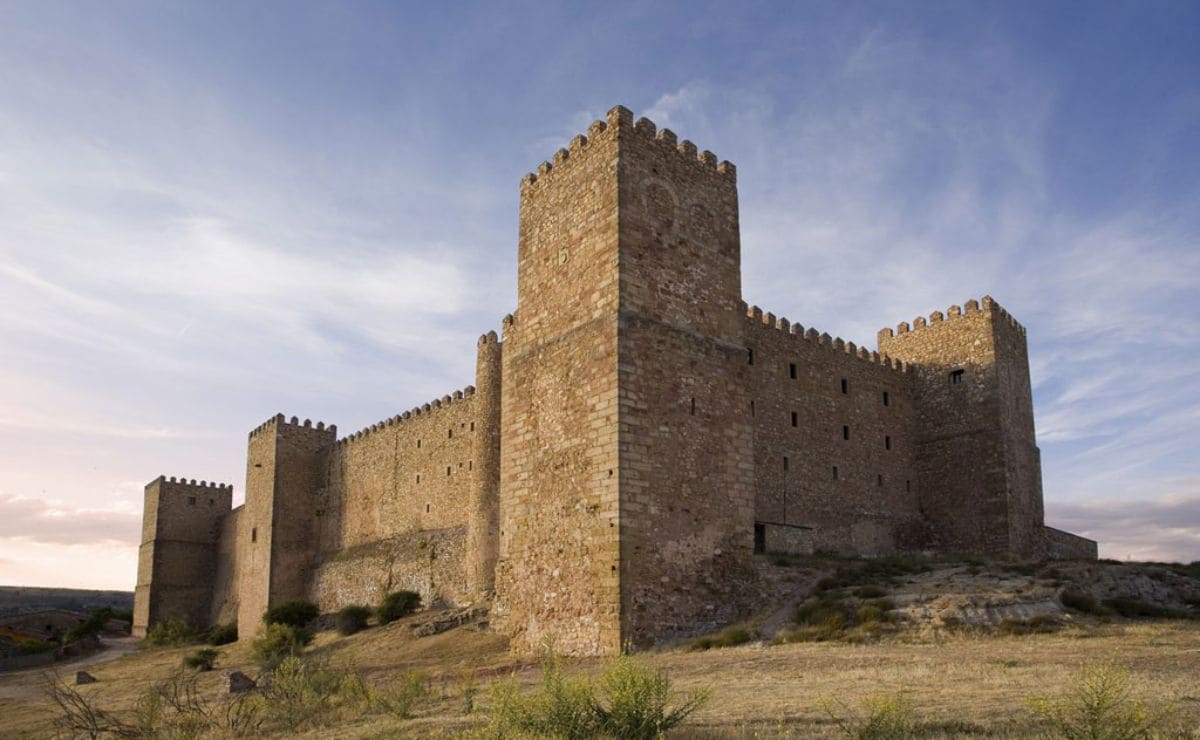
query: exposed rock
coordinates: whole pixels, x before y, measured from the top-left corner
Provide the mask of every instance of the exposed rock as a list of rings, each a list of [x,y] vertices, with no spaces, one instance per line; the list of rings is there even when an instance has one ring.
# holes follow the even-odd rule
[[[488,613],[488,607],[478,606],[480,607],[470,607],[434,612],[410,625],[411,629],[415,636],[422,637],[436,635],[466,624],[482,620]]]
[[[233,694],[249,691],[257,688],[257,682],[240,671],[229,671],[226,675],[228,686],[228,693]]]
[[[77,671],[75,681],[76,685],[83,685],[97,682],[96,678],[86,671]]]

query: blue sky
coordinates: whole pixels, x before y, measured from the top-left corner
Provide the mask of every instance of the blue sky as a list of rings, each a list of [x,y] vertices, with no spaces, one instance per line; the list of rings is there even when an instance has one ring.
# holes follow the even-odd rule
[[[1105,557],[1200,560],[1200,320],[1200,7],[1195,3],[463,3],[108,3],[0,2],[0,583],[132,587],[144,482],[162,473],[233,483],[241,498],[246,432],[277,411],[331,422],[348,432],[472,382],[475,339],[514,307],[518,179],[619,102],[738,165],[745,297],[767,310],[872,347],[877,329],[990,293],[1028,327],[1048,522],[1098,538]]]

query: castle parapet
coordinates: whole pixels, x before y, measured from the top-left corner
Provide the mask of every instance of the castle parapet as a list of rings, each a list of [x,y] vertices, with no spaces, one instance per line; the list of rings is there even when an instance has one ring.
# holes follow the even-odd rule
[[[587,135],[577,135],[571,140],[569,149],[559,149],[550,161],[544,161],[537,167],[536,172],[527,173],[521,180],[522,189],[535,186],[540,180],[553,176],[555,170],[570,166],[572,158],[577,158],[588,151],[590,140],[603,135],[638,136],[654,142],[665,149],[672,150],[682,158],[694,164],[698,170],[707,171],[736,183],[736,167],[728,161],[719,161],[718,157],[710,151],[698,152],[696,145],[688,140],[678,141],[675,133],[669,129],[658,130],[654,122],[644,117],[638,118],[635,123],[633,113],[628,108],[618,105],[608,111],[605,120],[594,121],[589,127]]]
[[[771,312],[764,313],[760,307],[742,305],[751,325],[763,329],[774,330],[791,336],[796,341],[806,342],[812,346],[851,356],[862,361],[903,373],[909,371],[906,363],[877,352],[873,352],[858,346],[853,342],[848,342],[839,337],[833,337],[827,333],[820,333],[814,328],[806,328],[798,322],[791,322],[785,317],[777,317]]]
[[[975,315],[982,311],[986,314],[991,314],[1018,332],[1021,336],[1026,336],[1026,329],[990,296],[985,296],[979,301],[972,299],[966,301],[961,307],[956,304],[949,307],[945,313],[935,310],[928,317],[920,316],[914,318],[911,325],[907,322],[900,322],[894,330],[889,326],[877,332],[880,339],[893,337],[921,330],[933,325]]]
[[[470,400],[475,396],[476,390],[473,385],[468,385],[463,388],[421,405],[365,427],[336,441],[338,445],[344,445],[364,438],[383,429],[395,426],[416,418],[426,417],[442,409]],[[495,333],[491,332],[480,339],[480,344],[484,344],[489,335],[495,342]]]
[[[289,420],[283,413],[278,413],[258,426],[247,435],[252,438],[269,430],[275,430],[281,427],[287,427],[299,429],[309,429],[315,432],[327,432],[336,436],[337,427],[333,424],[326,426],[325,422],[319,421],[314,425],[310,419],[304,419],[302,423],[298,416],[292,416]]]

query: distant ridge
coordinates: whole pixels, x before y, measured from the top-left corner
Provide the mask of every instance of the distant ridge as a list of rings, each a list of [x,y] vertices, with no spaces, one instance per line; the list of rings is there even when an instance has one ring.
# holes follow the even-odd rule
[[[48,588],[21,586],[0,586],[0,617],[53,609],[85,613],[93,609],[108,606],[120,609],[132,609],[133,595],[131,591],[70,589],[64,588]]]

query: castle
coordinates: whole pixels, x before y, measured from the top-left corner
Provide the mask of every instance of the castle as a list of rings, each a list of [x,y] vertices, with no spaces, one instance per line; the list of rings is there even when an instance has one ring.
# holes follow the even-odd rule
[[[253,636],[268,605],[307,598],[328,612],[349,604],[373,604],[392,589],[418,590],[427,602],[490,604],[492,624],[526,652],[551,636],[565,653],[605,653],[699,631],[737,617],[739,600],[754,577],[754,553],[829,551],[870,556],[913,551],[1035,558],[1096,556],[1095,542],[1045,527],[1024,328],[988,296],[879,332],[877,352],[745,305],[741,293],[739,223],[735,167],[618,106],[521,181],[517,308],[503,319],[503,338],[490,331],[478,340],[475,384],[339,439],[335,426],[276,415],[249,433],[245,504],[232,509],[232,486],[161,477],[147,485],[134,614],[135,635],[170,617],[185,618],[197,626],[236,621],[242,637]]]

